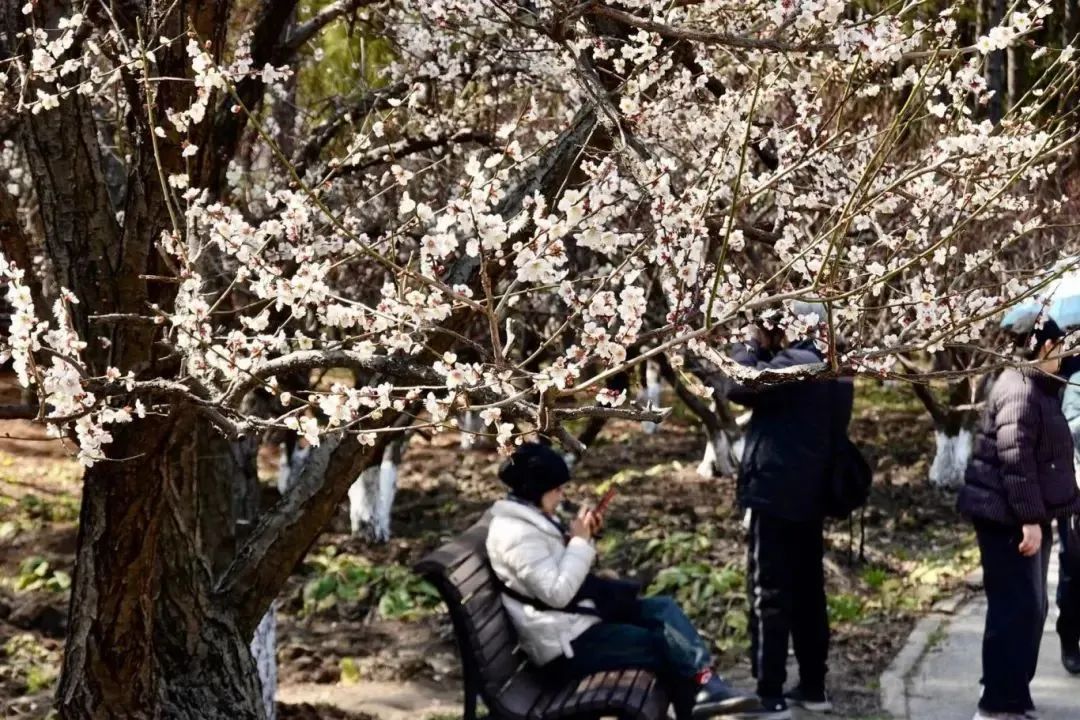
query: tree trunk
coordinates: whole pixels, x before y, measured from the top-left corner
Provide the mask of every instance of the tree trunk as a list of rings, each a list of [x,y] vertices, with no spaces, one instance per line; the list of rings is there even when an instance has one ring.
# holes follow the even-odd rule
[[[1005,101],[1005,50],[996,50],[987,55],[985,72],[988,89],[994,92],[988,104],[988,116],[992,123],[996,124],[1002,119]],[[988,5],[986,15],[987,31],[1002,24],[1004,18],[1005,0],[986,0]]]
[[[232,482],[225,487],[231,497],[236,529],[236,543],[243,542],[257,521],[261,505],[261,488],[258,476],[258,457],[260,438],[258,434],[253,433],[230,444],[234,459]],[[249,645],[257,670],[262,700],[267,720],[276,720],[277,665],[276,660],[276,611],[277,605],[276,600],[269,608],[259,624]],[[270,409],[261,406],[268,402],[267,396],[261,393],[253,393],[245,404],[245,412],[266,415]],[[220,577],[235,555],[236,545],[232,545],[228,554],[220,553],[223,562],[214,564],[214,577]]]
[[[218,497],[222,490],[229,492],[236,464],[230,443],[199,425],[194,415],[180,408],[170,418],[147,418],[137,425],[114,429],[113,453],[133,460],[97,463],[85,473],[75,575],[70,608],[70,626],[57,705],[62,719],[159,718],[261,720],[265,718],[253,657],[232,613],[213,596],[214,565],[232,552],[236,541],[235,522],[222,522],[233,506]]]
[[[1062,47],[1073,44],[1080,29],[1080,0],[1060,0],[1060,10],[1055,22],[1048,26],[1059,30],[1059,41]]]
[[[970,377],[952,386],[944,404],[940,402],[926,385],[912,384],[913,391],[931,416],[935,432],[935,455],[929,471],[929,483],[935,487],[949,489],[959,488],[963,483],[965,471],[972,451],[973,435],[970,428],[976,417],[972,409],[985,388],[985,381],[975,382]]]
[[[1020,99],[1028,90],[1026,79],[1027,75],[1025,66],[1026,56],[1023,46],[1012,45],[1007,51],[1007,93],[1006,112],[1015,106]]]
[[[471,449],[479,445],[483,446],[486,439],[478,437],[476,433],[484,432],[485,429],[484,424],[478,413],[470,409],[466,411],[459,416],[459,424],[460,434],[459,447],[464,450]]]
[[[660,374],[673,388],[680,399],[701,421],[706,433],[706,446],[702,460],[696,471],[701,477],[731,476],[737,471],[737,458],[741,456],[741,449],[737,451],[733,448],[737,444],[738,427],[726,404],[727,382],[723,377],[695,361],[687,368],[713,389],[713,399],[708,402],[692,393],[681,380],[678,374],[663,355],[659,359]]]

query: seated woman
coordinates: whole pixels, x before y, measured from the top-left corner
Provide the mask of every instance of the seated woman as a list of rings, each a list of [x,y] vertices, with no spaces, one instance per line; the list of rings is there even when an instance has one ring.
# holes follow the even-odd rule
[[[770,718],[755,696],[738,694],[710,670],[711,660],[707,648],[687,617],[670,597],[638,598],[632,589],[614,621],[603,597],[588,590],[612,585],[589,574],[596,554],[592,539],[602,523],[602,518],[584,507],[567,529],[553,514],[563,499],[562,486],[569,481],[569,471],[561,455],[545,445],[530,443],[519,447],[500,469],[499,477],[510,489],[509,498],[495,502],[486,547],[495,574],[504,585],[503,602],[531,661],[561,678],[580,677],[597,672],[636,669],[650,670],[665,684],[679,720],[720,715],[733,718]],[[616,589],[629,587],[614,581]]]

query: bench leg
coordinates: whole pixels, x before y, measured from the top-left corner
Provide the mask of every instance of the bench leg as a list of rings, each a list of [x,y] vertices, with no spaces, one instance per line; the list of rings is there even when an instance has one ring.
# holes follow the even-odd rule
[[[463,720],[477,720],[477,709],[478,689],[471,677],[466,677],[464,692],[464,707]]]

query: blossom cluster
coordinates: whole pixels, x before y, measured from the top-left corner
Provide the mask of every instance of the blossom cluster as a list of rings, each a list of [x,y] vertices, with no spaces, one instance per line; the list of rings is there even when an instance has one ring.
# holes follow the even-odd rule
[[[629,393],[606,382],[650,352],[679,353],[737,337],[749,320],[766,319],[796,336],[824,338],[823,322],[850,339],[843,361],[866,372],[888,372],[899,354],[938,351],[950,342],[977,342],[1007,304],[1032,292],[1042,280],[1027,249],[1053,238],[1052,221],[1066,206],[1046,189],[1075,130],[1051,105],[1078,75],[1072,48],[1040,47],[1033,55],[1045,71],[997,124],[987,119],[986,55],[1034,38],[1053,6],[1044,0],[1020,1],[1001,25],[972,40],[952,10],[926,20],[910,5],[871,15],[838,0],[673,3],[636,0],[605,16],[585,2],[572,13],[553,0],[506,4],[467,0],[404,0],[361,11],[364,28],[393,48],[366,100],[347,111],[326,111],[343,98],[306,98],[305,113],[275,112],[302,95],[303,81],[330,66],[318,49],[296,66],[255,65],[248,34],[227,52],[213,52],[208,38],[189,36],[144,40],[103,25],[74,56],[72,46],[88,19],[75,15],[52,28],[33,27],[22,38],[34,48],[20,82],[17,110],[46,120],[73,92],[103,102],[129,75],[149,98],[172,82],[183,83],[189,101],[147,121],[156,147],[178,150],[184,167],[163,172],[161,191],[177,211],[149,241],[175,271],[176,296],[145,311],[183,362],[181,376],[234,421],[288,429],[316,446],[326,432],[350,432],[369,444],[404,412],[433,429],[453,428],[457,411],[475,408],[488,433],[506,446],[518,439],[524,420],[542,426],[556,409],[575,404],[598,411],[626,406]],[[1,269],[15,313],[9,345],[21,382],[37,385],[50,414],[74,428],[86,463],[102,455],[110,424],[132,420],[135,404],[115,405],[88,390],[103,383],[138,388],[126,371],[81,372],[80,350],[99,338],[78,336],[70,319],[78,298],[58,296],[51,321],[37,318],[20,270],[5,262]],[[250,114],[244,156],[231,158],[225,190],[201,182],[198,170],[216,148],[200,145],[218,105]],[[348,353],[359,382],[327,381],[294,393],[266,367],[310,353]],[[274,396],[280,414],[246,418],[232,391],[249,386]],[[258,78],[264,89],[261,111],[224,102],[246,78]],[[183,47],[184,78],[160,74],[158,59]],[[797,313],[794,300],[824,300],[828,318]],[[428,371],[386,375],[390,361]],[[154,107],[127,100],[130,113]]]

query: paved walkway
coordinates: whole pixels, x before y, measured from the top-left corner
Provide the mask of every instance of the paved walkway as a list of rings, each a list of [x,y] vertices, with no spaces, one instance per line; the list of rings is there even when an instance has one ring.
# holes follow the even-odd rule
[[[970,720],[974,713],[980,688],[978,681],[981,673],[981,641],[986,608],[984,595],[980,594],[958,610],[954,618],[943,627],[943,635],[915,668],[907,682],[909,720]],[[1060,663],[1060,647],[1054,627],[1057,611],[1053,604],[1045,629],[1037,677],[1032,686],[1032,693],[1042,720],[1080,720],[1080,678],[1070,677]],[[1057,570],[1057,554],[1055,550],[1051,571],[1051,599],[1056,588]]]

